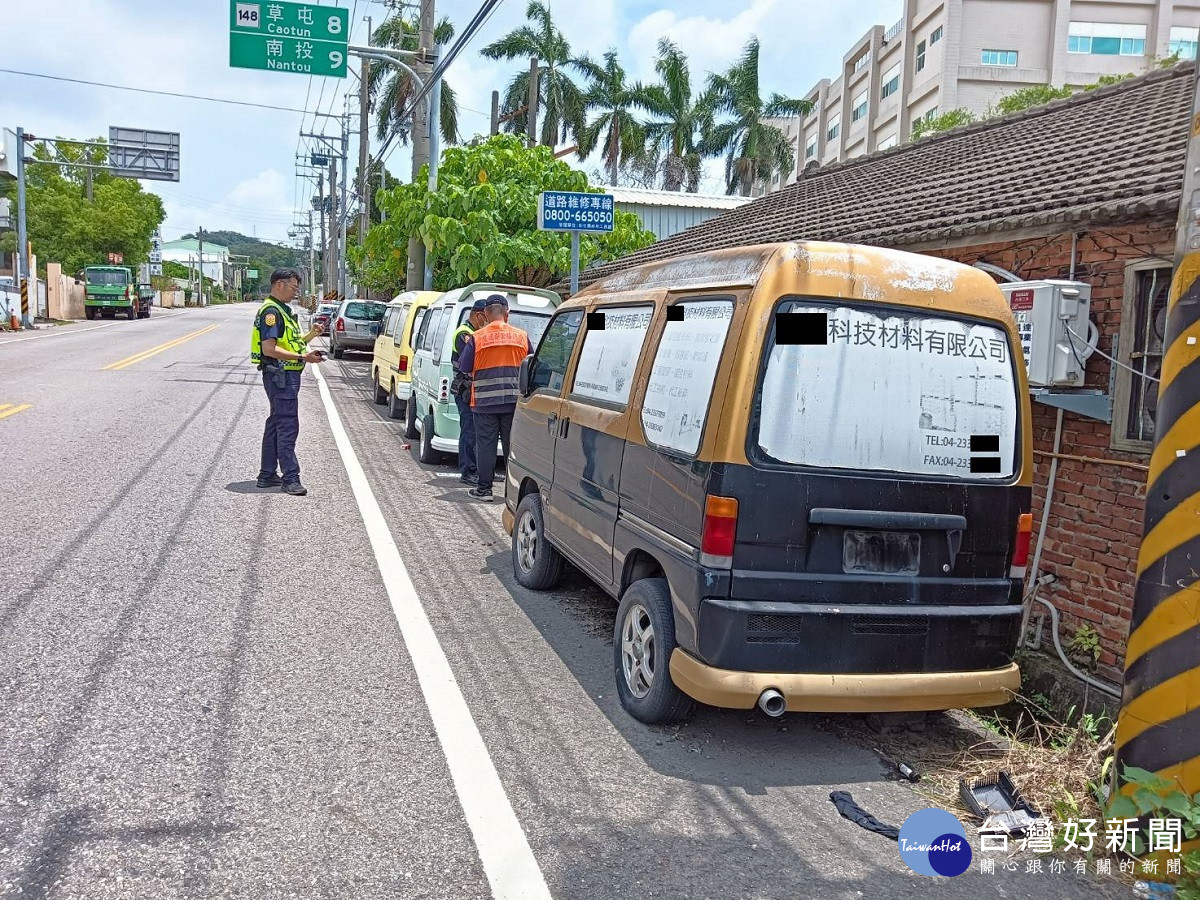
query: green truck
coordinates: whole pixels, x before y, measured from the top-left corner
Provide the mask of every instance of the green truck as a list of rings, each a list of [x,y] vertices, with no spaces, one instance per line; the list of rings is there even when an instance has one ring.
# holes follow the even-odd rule
[[[150,285],[136,283],[129,268],[117,266],[91,266],[84,270],[85,292],[85,314],[87,319],[111,318],[120,310],[130,319],[150,317],[154,293]]]

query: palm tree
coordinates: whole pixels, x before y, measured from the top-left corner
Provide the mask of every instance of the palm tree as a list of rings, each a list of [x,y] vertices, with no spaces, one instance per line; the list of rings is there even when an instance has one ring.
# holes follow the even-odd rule
[[[787,98],[775,92],[765,103],[760,93],[759,74],[759,40],[753,37],[745,47],[742,57],[724,74],[710,75],[704,104],[715,114],[724,114],[733,118],[712,125],[700,143],[701,152],[726,156],[727,193],[748,195],[756,182],[765,181],[777,172],[788,176],[795,166],[795,151],[783,130],[763,120],[771,118],[806,115],[811,109],[810,101]]]
[[[608,168],[609,184],[616,185],[620,167],[640,157],[645,151],[647,138],[645,129],[632,112],[635,107],[644,106],[646,99],[646,88],[639,84],[626,84],[626,73],[619,63],[615,51],[611,50],[604,54],[603,66],[585,55],[571,64],[580,71],[589,82],[584,95],[585,111],[599,114],[578,133],[578,157],[584,159],[600,146],[603,159]]]
[[[572,61],[569,43],[553,22],[548,6],[538,0],[531,0],[525,13],[530,23],[520,27],[480,50],[483,56],[496,60],[538,59],[539,143],[550,146],[567,141],[581,132],[585,124],[585,106],[582,92],[564,70]],[[509,83],[503,100],[502,114],[509,117],[504,124],[505,130],[523,134],[527,129],[527,107],[530,74],[527,67]]]
[[[414,83],[410,75],[401,68],[378,62],[371,66],[368,78],[368,88],[371,105],[377,112],[377,137],[382,140],[397,132],[402,143],[407,143],[410,123],[401,119],[404,108],[413,92]],[[419,29],[415,22],[398,15],[386,19],[374,32],[372,45],[410,51],[419,50]],[[447,144],[457,143],[458,110],[455,92],[443,79],[440,96],[440,129],[443,141]],[[434,34],[436,43],[444,45],[453,40],[454,28],[447,18],[436,25]]]
[[[701,157],[697,150],[697,137],[708,124],[707,105],[693,97],[688,59],[676,44],[668,38],[661,38],[658,45],[658,57],[655,67],[662,83],[646,88],[641,98],[643,109],[659,119],[646,124],[648,147],[654,160],[663,158],[663,187],[669,191],[679,191],[686,181],[688,192],[698,191],[701,169]]]

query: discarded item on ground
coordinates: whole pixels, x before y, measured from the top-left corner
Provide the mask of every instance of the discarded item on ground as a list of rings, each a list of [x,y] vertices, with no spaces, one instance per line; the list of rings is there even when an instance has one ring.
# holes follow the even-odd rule
[[[859,806],[848,791],[835,791],[830,794],[830,799],[843,817],[865,829],[897,841],[899,837],[899,827],[882,822]]]
[[[903,762],[895,760],[887,756],[877,748],[873,748],[875,753],[888,765],[900,773],[900,775],[909,781],[915,783],[919,781],[921,777],[917,771]]]
[[[1139,880],[1135,882],[1133,892],[1135,897],[1144,898],[1169,898],[1175,896],[1176,892],[1176,888],[1173,884],[1157,882],[1151,882],[1143,880]]]
[[[978,778],[970,786],[964,778],[959,781],[960,797],[969,810],[984,821],[980,832],[1003,832],[1013,834],[1024,831],[1030,823],[1042,817],[1040,813],[1025,800],[1011,780],[1007,772],[1001,771],[996,779]]]
[[[402,444],[401,445],[401,449],[404,450],[408,450],[412,447],[410,443],[404,443]]]

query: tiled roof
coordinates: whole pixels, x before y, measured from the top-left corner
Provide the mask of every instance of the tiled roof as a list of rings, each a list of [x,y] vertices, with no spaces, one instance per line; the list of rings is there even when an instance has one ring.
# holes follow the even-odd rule
[[[824,240],[926,250],[978,236],[980,244],[999,234],[1028,228],[1112,224],[1150,219],[1172,220],[1178,208],[1186,153],[1194,63],[1184,63],[1017,114],[955,129],[903,146],[807,172],[789,187],[706,221],[626,257],[581,273],[581,287],[633,265],[700,251],[790,240]]]

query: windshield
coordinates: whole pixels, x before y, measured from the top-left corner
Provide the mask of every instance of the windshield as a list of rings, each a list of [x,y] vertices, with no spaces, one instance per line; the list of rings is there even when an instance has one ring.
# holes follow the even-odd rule
[[[86,271],[86,278],[87,284],[101,286],[125,286],[127,283],[127,276],[124,271],[116,270],[92,270],[90,269]]]
[[[347,304],[343,317],[352,319],[372,321],[380,321],[383,317],[387,308],[386,304],[370,302],[355,302]]]
[[[546,314],[517,310],[511,310],[509,318],[509,324],[523,330],[528,334],[531,344],[536,348],[550,321],[549,310]]]
[[[773,324],[758,399],[757,445],[770,461],[824,468],[889,471],[921,475],[992,479],[1009,479],[1016,468],[1017,391],[1007,334],[998,327],[895,308],[844,306],[806,300],[782,303],[779,312],[817,315],[827,340],[822,344],[779,341]]]

